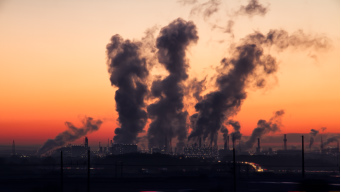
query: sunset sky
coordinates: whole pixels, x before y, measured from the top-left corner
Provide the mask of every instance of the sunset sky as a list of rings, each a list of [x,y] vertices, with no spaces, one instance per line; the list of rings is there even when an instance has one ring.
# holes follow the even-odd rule
[[[246,5],[248,1],[222,1],[218,11],[208,18],[203,17],[202,13],[190,14],[194,5],[176,1],[144,0],[115,1],[65,0],[58,1],[48,0],[5,0],[0,2],[0,86],[1,90],[0,99],[0,145],[10,145],[13,139],[18,145],[33,144],[42,144],[49,138],[53,138],[59,133],[66,130],[65,121],[79,125],[82,118],[86,116],[104,120],[102,127],[88,136],[91,144],[95,144],[99,141],[106,142],[108,138],[113,139],[114,129],[118,126],[115,104],[115,88],[111,86],[107,69],[106,47],[112,35],[119,34],[126,39],[139,40],[144,36],[146,30],[156,27],[155,38],[158,36],[160,29],[179,17],[194,22],[198,30],[199,41],[188,49],[187,56],[190,67],[189,72],[189,80],[195,78],[203,79],[206,75],[213,76],[222,58],[229,56],[228,48],[246,35],[255,31],[266,33],[271,29],[283,29],[291,33],[301,30],[310,35],[327,37],[329,46],[324,49],[297,49],[291,48],[284,51],[269,50],[276,58],[279,63],[279,68],[276,74],[269,79],[269,84],[263,89],[247,88],[248,96],[243,103],[239,112],[233,119],[240,122],[242,135],[250,135],[259,119],[269,119],[275,111],[282,109],[286,112],[282,120],[283,126],[280,133],[307,133],[312,129],[327,127],[326,133],[340,133],[340,2],[336,0],[302,0],[274,1],[260,0],[269,10],[265,15],[245,16],[232,16],[242,5]],[[219,28],[212,29],[212,25],[225,26],[229,19],[234,19],[233,37]],[[162,66],[154,66],[153,75],[163,74]],[[193,104],[187,103],[186,108],[191,115],[194,111]]]

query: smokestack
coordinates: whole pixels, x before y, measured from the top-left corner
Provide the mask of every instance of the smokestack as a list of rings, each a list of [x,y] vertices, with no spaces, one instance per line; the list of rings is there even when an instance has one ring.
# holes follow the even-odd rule
[[[227,142],[226,140],[227,146],[227,150],[229,150],[229,136],[227,136]]]
[[[321,147],[320,145],[321,149],[321,153],[323,150],[323,146],[324,148],[322,137],[321,135]]]
[[[286,152],[287,148],[287,141],[286,134],[284,134],[284,140],[283,138],[284,144],[284,149]]]
[[[17,154],[15,152],[15,141],[13,139],[12,148],[12,155],[13,155]]]
[[[259,153],[260,153],[260,138],[258,138],[258,145],[256,149],[256,152]]]
[[[89,138],[85,137],[85,148],[88,148],[88,139]]]

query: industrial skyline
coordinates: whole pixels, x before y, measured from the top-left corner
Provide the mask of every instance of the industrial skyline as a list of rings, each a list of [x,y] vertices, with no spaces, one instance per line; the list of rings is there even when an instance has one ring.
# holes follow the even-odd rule
[[[340,1],[298,0],[280,1],[258,0],[225,1],[221,0],[183,0],[161,1],[157,0],[105,1],[53,1],[37,0],[27,1],[13,0],[0,2],[0,53],[0,80],[1,84],[0,105],[0,174],[0,191],[56,191],[60,192],[83,191],[154,191],[171,192],[198,191],[202,192],[293,191],[336,191],[340,183]]]

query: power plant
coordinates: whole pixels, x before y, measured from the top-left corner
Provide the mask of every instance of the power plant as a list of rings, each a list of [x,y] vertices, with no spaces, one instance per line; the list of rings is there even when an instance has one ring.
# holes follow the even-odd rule
[[[154,154],[157,153],[171,155],[183,155],[187,158],[215,158],[233,154],[229,147],[229,135],[225,136],[224,138],[222,148],[219,149],[216,145],[211,145],[203,144],[202,138],[198,138],[198,143],[188,144],[183,148],[176,148],[173,152],[171,142],[166,136],[164,139],[164,146],[161,148],[157,147],[153,147],[147,150],[139,150],[137,144],[125,144],[113,143],[113,141],[108,139],[107,144],[104,148],[99,141],[98,146],[98,150],[92,152],[101,156],[112,155],[117,155],[131,153],[138,153],[138,152]],[[295,149],[288,149],[287,142],[287,134],[283,134],[283,150],[270,147],[266,150],[261,148],[261,139],[259,136],[256,140],[256,144],[253,151],[251,147],[249,150],[244,147],[244,142],[238,142],[236,149],[236,154],[251,155],[277,155],[287,155],[292,156],[299,155],[301,152],[301,150]],[[84,145],[71,145],[69,144],[56,150],[55,150],[54,154],[59,154],[62,150],[65,157],[78,157],[86,157],[86,152],[90,149],[89,145],[89,141],[86,136],[84,139]],[[325,149],[325,148],[322,136],[321,137],[321,141],[320,148],[318,153],[329,153],[331,148]],[[15,142],[13,139],[12,148],[12,154],[16,154],[15,149]],[[339,145],[338,141],[334,141],[338,143],[333,153],[339,150]],[[309,153],[317,153],[317,150],[309,150]]]
[[[204,145],[203,147],[199,147],[196,143],[190,146],[187,146],[184,148],[183,155],[188,158],[192,157],[199,158],[204,158],[215,157],[218,155],[218,151],[216,147],[208,146]]]

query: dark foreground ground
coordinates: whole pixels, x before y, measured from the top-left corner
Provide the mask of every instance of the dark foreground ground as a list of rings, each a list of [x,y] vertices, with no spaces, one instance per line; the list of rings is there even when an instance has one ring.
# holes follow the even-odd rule
[[[205,192],[225,192],[234,191],[233,183],[233,178],[229,177],[212,177],[208,176],[188,177],[170,177],[136,178],[90,178],[89,189],[86,175],[75,178],[73,177],[65,177],[62,184],[60,178],[16,178],[6,179],[2,178],[0,182],[0,191],[5,192],[15,192],[19,191],[36,192],[44,191],[59,192],[81,192],[85,191],[98,192],[111,192],[115,191],[124,192],[153,191],[178,192],[192,191]],[[241,192],[254,192],[261,191],[272,192],[276,191],[280,192],[295,191],[340,191],[340,181],[339,177],[332,177],[325,175],[306,176],[306,179],[302,179],[299,175],[274,175],[270,177],[267,175],[256,175],[251,178],[242,178],[237,180],[236,191]]]
[[[128,154],[124,155],[99,157],[94,156],[90,161],[86,158],[40,157],[13,156],[9,158],[0,159],[0,192],[117,192],[125,192],[156,191],[173,192],[235,192],[288,192],[303,191],[307,192],[340,191],[339,156],[332,156],[322,155],[305,159],[305,174],[303,179],[301,163],[301,158],[297,156],[237,156],[237,163],[232,163],[229,156],[226,160],[218,161],[214,159],[192,158],[184,158],[180,156],[173,156],[158,154]],[[263,164],[260,168],[258,164]]]

